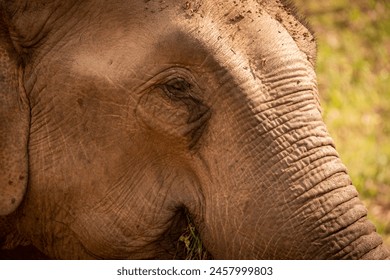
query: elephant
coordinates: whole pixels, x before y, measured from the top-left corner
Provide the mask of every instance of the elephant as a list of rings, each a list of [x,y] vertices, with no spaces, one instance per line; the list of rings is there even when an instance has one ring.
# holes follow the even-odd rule
[[[291,3],[281,0],[131,0],[69,0],[1,1],[0,20],[0,213],[1,245],[4,251],[23,245],[32,246],[50,259],[163,259],[184,258],[177,251],[177,241],[187,224],[186,214],[191,218],[206,249],[214,259],[389,259],[390,255],[376,229],[367,217],[367,212],[339,156],[323,120],[315,74],[316,42],[313,33]]]

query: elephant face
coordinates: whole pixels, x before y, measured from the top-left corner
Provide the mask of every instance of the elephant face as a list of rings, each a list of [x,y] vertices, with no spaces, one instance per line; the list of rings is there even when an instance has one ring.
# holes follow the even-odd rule
[[[9,82],[5,81],[10,90],[0,96],[14,96],[14,102],[4,107],[1,117],[23,115],[23,123],[12,119],[2,125],[8,139],[1,152],[10,171],[1,177],[3,184],[13,176],[20,180],[3,189],[0,209],[11,228],[10,235],[17,233],[52,258],[173,258],[176,253],[176,242],[186,224],[185,213],[190,214],[208,251],[216,258],[383,258],[388,256],[382,246],[382,241],[366,218],[366,212],[339,158],[321,117],[314,70],[316,45],[312,34],[283,1],[119,1],[69,1],[65,4],[53,1],[31,4],[2,2],[2,24],[9,30],[0,37],[6,54]]]

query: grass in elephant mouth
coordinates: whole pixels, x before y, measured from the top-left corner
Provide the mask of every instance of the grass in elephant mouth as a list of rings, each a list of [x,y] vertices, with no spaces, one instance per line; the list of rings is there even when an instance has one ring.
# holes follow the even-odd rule
[[[193,222],[191,217],[187,211],[185,214],[187,222],[187,226],[185,230],[179,238],[178,241],[177,250],[185,250],[184,254],[187,260],[208,260],[213,259],[209,253],[204,246],[200,238],[199,232],[197,230]],[[177,254],[180,255],[182,254]]]

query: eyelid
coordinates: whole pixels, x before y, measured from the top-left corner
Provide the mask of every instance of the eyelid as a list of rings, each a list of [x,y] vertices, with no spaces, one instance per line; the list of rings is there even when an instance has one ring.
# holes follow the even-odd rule
[[[190,71],[182,67],[173,67],[166,69],[154,76],[159,80],[155,83],[162,84],[168,84],[173,81],[183,80],[190,84],[191,84],[194,79],[191,74]]]
[[[183,67],[179,67],[175,66],[162,70],[161,72],[157,73],[151,77],[151,78],[140,85],[139,90],[138,92],[142,92],[146,90],[148,88],[154,85],[162,84],[166,84],[169,81],[175,79],[182,79],[193,85],[196,85],[195,80],[189,70],[188,70]]]
[[[171,87],[176,90],[183,90],[183,91],[191,88],[191,84],[185,79],[184,79],[181,77],[175,77],[170,80],[168,80],[165,84],[166,86]]]

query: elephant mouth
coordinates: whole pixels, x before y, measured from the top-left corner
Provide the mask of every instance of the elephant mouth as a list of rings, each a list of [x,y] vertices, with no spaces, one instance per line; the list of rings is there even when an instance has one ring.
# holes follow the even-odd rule
[[[187,260],[212,260],[213,258],[204,245],[201,238],[199,233],[191,216],[187,210],[185,210],[184,213],[186,221],[186,225],[185,229],[178,239],[177,242],[177,248],[176,255]]]

